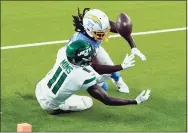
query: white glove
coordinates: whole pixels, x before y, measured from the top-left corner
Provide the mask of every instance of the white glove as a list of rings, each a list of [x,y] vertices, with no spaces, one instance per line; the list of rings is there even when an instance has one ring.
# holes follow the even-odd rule
[[[144,101],[145,101],[149,98],[151,90],[147,89],[145,93],[145,90],[144,90],[137,96],[135,100],[137,101],[137,104],[139,104]]]
[[[104,82],[108,79],[109,79],[111,75],[109,74],[104,74],[97,77],[97,83],[103,83]]]
[[[131,51],[131,53],[140,57],[142,61],[143,60],[144,61],[145,59],[146,61],[146,59],[145,55],[140,52],[137,48],[132,48]]]
[[[121,65],[123,69],[127,69],[127,68],[135,66],[134,61],[135,63],[134,56],[132,53],[129,57],[128,55],[128,53],[124,59],[123,63]]]

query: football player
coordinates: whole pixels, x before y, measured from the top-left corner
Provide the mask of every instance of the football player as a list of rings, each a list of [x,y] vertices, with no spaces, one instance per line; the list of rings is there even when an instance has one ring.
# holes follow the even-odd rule
[[[118,33],[116,29],[116,23],[112,21],[110,21],[107,15],[103,12],[97,9],[93,9],[91,10],[88,8],[84,8],[82,15],[79,10],[78,8],[78,16],[73,16],[73,20],[76,32],[67,44],[67,46],[71,43],[76,40],[85,40],[91,43],[96,50],[97,55],[95,61],[96,61],[101,64],[106,65],[114,65],[113,61],[111,59],[108,54],[101,45],[102,42],[108,38],[109,32]],[[113,83],[117,85],[118,89],[120,92],[129,93],[129,89],[122,79],[119,72],[113,72],[115,73],[111,73],[111,76]],[[131,35],[124,35],[123,38],[127,40],[131,48],[131,53],[138,56],[143,60],[146,60],[146,57],[137,49],[134,41]],[[105,90],[107,90],[108,86],[106,82],[105,82],[102,87]]]
[[[90,65],[92,62],[92,58],[96,55],[95,50],[90,43],[81,40],[77,40],[70,44],[67,48],[65,46],[58,51],[56,61],[53,67],[47,75],[41,80],[37,83],[36,88],[36,97],[42,109],[52,114],[61,113],[61,111],[81,111],[89,108],[94,104],[91,98],[87,96],[81,96],[74,94],[79,90],[86,90],[90,95],[103,103],[107,105],[116,106],[135,104],[138,104],[148,99],[150,95],[150,90],[144,91],[134,99],[127,100],[125,99],[115,98],[107,95],[107,93],[98,85],[101,83],[99,76],[92,72],[94,71]],[[134,66],[134,59],[133,61],[134,56],[132,55],[128,56],[128,54],[121,65],[112,66],[104,65],[101,69],[103,73],[105,71],[108,73],[126,69],[130,67]],[[98,69],[100,66],[98,64]],[[103,68],[106,70],[102,70]]]

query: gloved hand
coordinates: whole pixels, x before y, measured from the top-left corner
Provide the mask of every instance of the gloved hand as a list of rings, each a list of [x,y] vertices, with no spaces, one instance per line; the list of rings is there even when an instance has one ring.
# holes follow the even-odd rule
[[[134,62],[135,62],[134,58],[134,54],[132,54],[129,56],[128,57],[128,53],[124,59],[123,63],[121,65],[123,69],[127,69],[127,68],[135,66]]]
[[[142,61],[143,60],[144,61],[145,59],[146,61],[146,59],[145,55],[140,52],[141,51],[136,48],[132,48],[131,51],[131,53],[140,57]]]
[[[149,98],[151,90],[147,89],[146,91],[144,90],[137,96],[135,100],[137,101],[137,104],[139,104],[144,101],[145,101]]]
[[[109,79],[111,75],[109,74],[104,74],[97,77],[97,83],[103,83],[104,82],[108,79]]]

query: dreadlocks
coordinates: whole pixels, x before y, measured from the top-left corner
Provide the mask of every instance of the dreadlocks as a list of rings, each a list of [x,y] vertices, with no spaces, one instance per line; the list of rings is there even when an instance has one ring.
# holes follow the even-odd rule
[[[73,20],[73,24],[75,28],[75,31],[78,32],[84,32],[85,31],[83,25],[83,18],[87,10],[88,11],[91,9],[89,8],[84,8],[83,12],[81,15],[80,10],[78,7],[78,16],[73,16],[72,14]]]

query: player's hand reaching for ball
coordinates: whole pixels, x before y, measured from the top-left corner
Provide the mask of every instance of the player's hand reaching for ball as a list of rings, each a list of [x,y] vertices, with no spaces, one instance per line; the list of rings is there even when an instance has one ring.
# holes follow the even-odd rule
[[[121,13],[118,17],[117,22],[116,20],[116,24],[112,24],[115,25],[116,29],[117,32],[128,42],[132,49],[131,52],[131,53],[140,57],[142,61],[146,60],[146,59],[145,55],[140,52],[136,47],[134,40],[131,35],[132,31],[132,23],[130,18],[127,14],[123,13]],[[133,46],[135,48],[132,48]]]
[[[131,54],[129,57],[128,53],[124,59],[123,63],[121,65],[123,69],[127,69],[136,65],[133,63],[135,62],[134,58],[134,54]]]
[[[132,48],[131,51],[131,53],[140,57],[142,61],[143,60],[144,61],[145,59],[146,61],[146,59],[145,55],[140,52],[141,51],[136,48]]]

